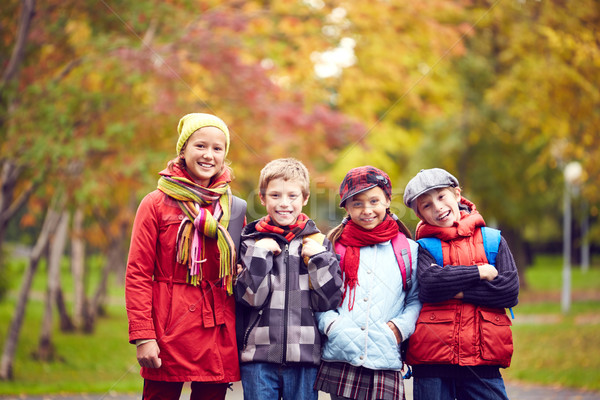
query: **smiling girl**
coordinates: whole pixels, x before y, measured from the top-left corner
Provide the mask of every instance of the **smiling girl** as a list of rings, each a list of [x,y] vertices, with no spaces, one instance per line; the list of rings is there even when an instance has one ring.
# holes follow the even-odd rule
[[[233,196],[229,187],[231,171],[224,161],[229,149],[229,130],[222,120],[210,114],[193,113],[181,118],[178,127],[177,155],[160,174],[158,189],[150,193],[141,202],[134,221],[126,278],[126,304],[129,322],[129,342],[136,344],[138,360],[144,380],[143,399],[179,399],[184,382],[191,382],[191,399],[224,399],[228,383],[240,380],[235,333],[235,303],[232,291],[236,253],[235,245],[239,243],[241,230],[245,222],[246,202]]]
[[[418,244],[408,238],[410,234],[406,227],[390,212],[391,194],[392,189],[390,179],[386,173],[372,166],[365,166],[349,170],[340,187],[341,206],[349,215],[328,235],[341,257],[340,265],[344,279],[344,295],[342,303],[334,310],[318,314],[319,331],[327,338],[323,348],[322,361],[315,386],[319,390],[329,393],[332,399],[404,399],[404,386],[401,371],[403,364],[400,352],[400,344],[412,335],[421,306],[418,297],[418,286],[416,280],[418,253]]]

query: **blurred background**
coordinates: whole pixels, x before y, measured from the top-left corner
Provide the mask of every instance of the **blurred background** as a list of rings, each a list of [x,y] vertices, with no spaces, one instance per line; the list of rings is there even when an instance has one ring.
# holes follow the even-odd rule
[[[201,0],[3,0],[0,10],[0,344],[4,345],[0,367],[0,394],[137,390],[140,385],[133,348],[128,344],[122,287],[132,221],[141,198],[156,187],[157,174],[175,154],[177,121],[188,112],[207,112],[220,116],[232,131],[229,157],[235,176],[233,193],[248,200],[248,221],[265,214],[256,196],[258,174],[267,161],[288,155],[304,161],[311,173],[311,199],[306,210],[324,232],[338,224],[344,214],[338,208],[338,186],[348,169],[369,163],[388,172],[394,185],[393,211],[413,230],[418,219],[402,203],[403,186],[422,168],[442,167],[458,177],[465,196],[476,204],[489,225],[502,229],[520,269],[522,294],[515,321],[515,360],[506,375],[511,379],[600,390],[600,340],[596,334],[600,322],[600,227],[598,223],[600,155],[600,6],[597,1],[515,0],[326,1],[322,0],[233,1]]]

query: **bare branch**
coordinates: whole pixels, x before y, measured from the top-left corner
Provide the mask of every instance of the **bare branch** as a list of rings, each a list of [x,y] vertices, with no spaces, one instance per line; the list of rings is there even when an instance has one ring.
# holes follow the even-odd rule
[[[35,0],[22,0],[22,10],[14,48],[12,52],[11,57],[3,74],[0,84],[2,86],[6,85],[9,82],[14,79],[24,58],[24,52],[31,23],[35,14]]]

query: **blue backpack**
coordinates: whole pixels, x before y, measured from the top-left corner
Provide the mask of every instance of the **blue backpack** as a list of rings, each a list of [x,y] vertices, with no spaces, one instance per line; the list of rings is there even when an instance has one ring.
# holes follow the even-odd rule
[[[485,252],[487,258],[489,263],[490,264],[495,266],[496,258],[501,240],[501,235],[499,230],[487,227],[482,227],[481,229]],[[418,239],[418,243],[427,250],[434,258],[439,266],[443,266],[443,257],[441,240],[432,236],[427,238]]]
[[[487,227],[482,227],[481,229],[486,257],[490,265],[495,266],[496,260],[501,239],[501,231],[496,229]],[[427,238],[418,239],[418,243],[432,255],[438,265],[443,266],[443,256],[441,240],[432,236]],[[509,308],[512,317],[514,320],[514,313],[512,308]]]

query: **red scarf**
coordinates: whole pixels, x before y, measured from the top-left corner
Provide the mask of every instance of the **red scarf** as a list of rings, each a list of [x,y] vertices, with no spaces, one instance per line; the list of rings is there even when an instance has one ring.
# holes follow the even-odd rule
[[[356,224],[351,220],[345,226],[340,237],[337,242],[347,247],[344,257],[341,261],[340,266],[344,276],[344,291],[342,299],[342,304],[348,290],[350,293],[348,309],[352,310],[354,305],[355,289],[358,284],[358,270],[360,262],[360,247],[373,245],[390,240],[400,233],[399,227],[395,220],[387,215],[381,223],[371,230],[367,230]]]
[[[478,211],[473,203],[462,196],[459,204],[461,207],[460,213],[462,218],[458,221],[455,221],[451,227],[442,227],[430,225],[421,220],[416,227],[416,240],[426,237],[436,237],[443,241],[450,241],[460,237],[472,236],[477,228],[485,226],[484,219]]]
[[[260,219],[256,225],[256,229],[258,232],[269,233],[275,233],[283,236],[289,243],[304,229],[306,224],[309,220],[309,218],[306,214],[302,213],[298,216],[295,224],[291,224],[287,226],[283,227],[274,224],[270,216],[266,216]]]

